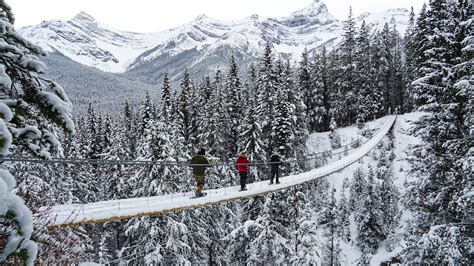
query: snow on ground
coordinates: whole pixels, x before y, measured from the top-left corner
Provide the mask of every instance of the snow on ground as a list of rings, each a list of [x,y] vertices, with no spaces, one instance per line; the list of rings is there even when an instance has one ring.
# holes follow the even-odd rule
[[[393,181],[402,196],[405,192],[405,182],[410,179],[407,175],[410,166],[406,160],[409,147],[421,143],[420,139],[411,135],[414,122],[425,113],[417,112],[398,116],[393,129],[394,140],[394,150],[395,158],[392,165],[394,177]],[[336,188],[336,199],[339,201],[341,197],[341,191],[344,178],[348,178],[350,181],[356,168],[361,166],[366,173],[369,165],[375,170],[376,162],[371,155],[375,151],[371,151],[369,155],[364,157],[357,163],[351,165],[338,172],[325,177],[331,187]],[[366,123],[362,129],[358,129],[356,125],[337,129],[336,133],[340,136],[342,145],[346,145],[358,139],[364,142],[367,138],[361,135],[363,131],[368,130],[374,132],[383,125],[387,118],[385,117]],[[310,135],[306,144],[309,154],[330,151],[331,151],[329,135],[329,132],[315,133]],[[344,261],[349,265],[356,264],[360,257],[361,253],[355,244],[355,238],[356,226],[351,218],[351,224],[350,228],[352,237],[352,243],[341,243],[341,247]],[[401,250],[401,247],[396,248],[393,252],[388,252],[382,244],[378,251],[372,258],[371,265],[380,265],[380,263],[390,259],[394,255]],[[398,209],[402,211],[399,233],[403,232],[407,221],[411,218],[411,214],[408,210],[404,210],[401,204]],[[346,188],[346,197],[349,197],[349,192]],[[332,160],[337,160],[337,158],[332,158]]]
[[[373,134],[377,132],[387,120],[389,117],[383,117],[366,123],[362,129],[358,129],[356,125],[336,129],[336,133],[340,138],[342,147],[335,150],[331,149],[329,136],[331,132],[314,133],[309,136],[306,144],[306,148],[309,154],[317,154],[323,152],[331,152],[331,153],[344,151],[346,149],[344,146],[350,146],[355,142],[363,143],[369,139],[368,136],[363,136],[362,131],[368,131]],[[332,175],[326,178],[329,182],[331,187],[336,188],[336,199],[339,201],[341,197],[340,193],[344,177],[351,178],[354,171],[359,165],[359,163],[352,165],[338,173]],[[376,163],[368,156],[367,156],[362,159],[364,163],[370,161],[372,166]],[[342,155],[330,158],[330,161],[338,160]],[[404,119],[402,115],[397,118],[396,125],[400,119]],[[346,196],[348,196],[348,191],[346,191]],[[319,163],[314,161],[311,163]]]

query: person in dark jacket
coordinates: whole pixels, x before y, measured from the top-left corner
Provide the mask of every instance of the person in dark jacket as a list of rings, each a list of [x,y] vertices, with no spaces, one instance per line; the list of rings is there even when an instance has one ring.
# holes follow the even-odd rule
[[[279,167],[281,163],[280,155],[276,152],[274,152],[270,157],[271,174],[270,177],[270,185],[273,184],[273,181],[276,176],[276,184],[279,184]]]
[[[204,196],[203,195],[202,191],[205,184],[205,174],[206,168],[210,163],[208,160],[205,156],[205,149],[201,149],[196,156],[194,156],[191,160],[191,165],[193,169],[193,174],[195,178],[197,183],[197,187],[195,191],[197,197],[202,196]]]
[[[239,173],[240,177],[240,181],[241,191],[246,190],[246,185],[250,162],[248,159],[246,152],[241,152],[243,153],[240,153],[236,161],[235,166]]]

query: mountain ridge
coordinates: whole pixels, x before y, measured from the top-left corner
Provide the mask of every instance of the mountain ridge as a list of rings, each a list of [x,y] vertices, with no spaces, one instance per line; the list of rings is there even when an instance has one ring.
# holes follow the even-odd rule
[[[100,22],[85,12],[81,12],[69,21],[52,20],[43,22],[36,26],[23,27],[19,29],[20,34],[50,52],[57,52],[84,65],[94,67],[103,71],[116,73],[137,72],[144,66],[162,67],[156,60],[170,61],[170,58],[193,54],[197,58],[190,58],[185,66],[175,65],[182,68],[194,66],[216,68],[225,65],[227,61],[219,61],[206,62],[206,57],[220,51],[227,50],[231,53],[239,53],[243,58],[242,63],[258,56],[266,42],[271,42],[277,55],[294,61],[299,58],[303,49],[307,48],[310,52],[319,49],[323,46],[334,46],[340,40],[343,30],[343,22],[335,18],[327,9],[323,1],[314,0],[307,6],[284,17],[263,17],[255,14],[241,20],[225,21],[211,18],[204,14],[199,15],[192,21],[170,29],[153,33],[137,33],[117,30]],[[394,24],[401,32],[405,30],[409,13],[408,9],[390,9],[385,12],[377,13],[366,13],[354,19],[359,26],[363,18],[373,29],[379,28],[386,22]],[[204,72],[197,68],[196,73]]]

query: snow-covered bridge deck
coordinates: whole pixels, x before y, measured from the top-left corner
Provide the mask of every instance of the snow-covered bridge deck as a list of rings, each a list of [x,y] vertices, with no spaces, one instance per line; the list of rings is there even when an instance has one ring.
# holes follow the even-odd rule
[[[329,175],[342,169],[359,160],[372,150],[383,138],[389,131],[396,119],[395,115],[387,117],[386,121],[377,133],[370,139],[354,150],[346,156],[338,160],[316,169],[304,173],[280,178],[280,184],[276,185],[269,185],[267,181],[258,182],[247,185],[247,191],[239,191],[240,186],[235,186],[209,190],[205,190],[208,194],[206,197],[190,199],[194,192],[180,193],[153,197],[125,199],[105,201],[86,204],[76,204],[60,205],[49,208],[45,208],[35,215],[50,215],[53,217],[51,227],[62,227],[77,226],[102,222],[154,215],[226,202],[235,201],[287,188],[320,178]]]

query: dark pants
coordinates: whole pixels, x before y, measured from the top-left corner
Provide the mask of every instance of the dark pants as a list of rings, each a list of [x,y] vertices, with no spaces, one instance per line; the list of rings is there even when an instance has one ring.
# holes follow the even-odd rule
[[[270,179],[270,183],[273,183],[273,179],[276,177],[276,183],[279,183],[279,173],[278,169],[274,170],[272,168]]]
[[[248,173],[239,173],[240,175],[240,182],[241,190],[244,190],[246,186],[247,179]]]

